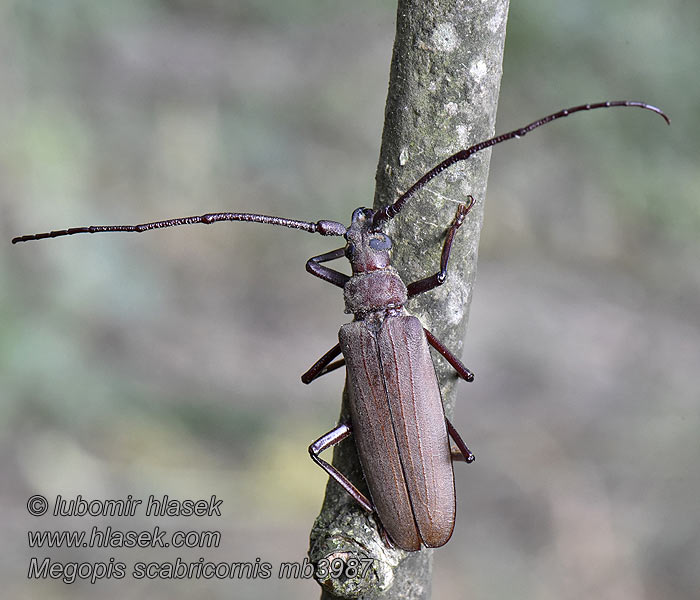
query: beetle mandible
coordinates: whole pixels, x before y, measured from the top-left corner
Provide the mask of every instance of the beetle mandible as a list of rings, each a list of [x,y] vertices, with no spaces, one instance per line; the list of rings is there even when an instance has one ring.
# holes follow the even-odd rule
[[[382,224],[396,216],[414,194],[444,170],[482,150],[511,139],[520,137],[542,125],[577,112],[610,107],[638,107],[658,113],[670,124],[669,118],[658,108],[639,101],[609,101],[571,107],[546,116],[523,127],[485,140],[451,155],[422,176],[392,204],[381,209],[358,208],[353,212],[350,226],[327,220],[310,222],[250,213],[213,213],[141,224],[79,227],[16,237],[13,243],[84,233],[115,232],[142,232],[154,229],[196,223],[209,224],[220,221],[245,221],[289,227],[326,236],[344,236],[346,246],[308,259],[307,272],[344,290],[345,312],[355,315],[353,321],[340,327],[339,341],[301,377],[305,384],[345,364],[348,377],[351,422],[341,423],[310,445],[309,452],[312,458],[366,510],[375,513],[391,543],[407,551],[443,546],[450,538],[454,527],[456,506],[452,460],[474,461],[473,455],[445,415],[434,367],[428,350],[431,344],[465,381],[473,381],[473,374],[403,307],[408,299],[444,284],[453,239],[474,204],[474,198],[459,204],[443,245],[439,271],[406,286],[390,263],[391,240],[382,230]],[[352,434],[369,491],[369,499],[341,473],[318,455]],[[353,273],[350,277],[321,263],[347,257]],[[449,436],[455,441],[458,450],[451,450]]]

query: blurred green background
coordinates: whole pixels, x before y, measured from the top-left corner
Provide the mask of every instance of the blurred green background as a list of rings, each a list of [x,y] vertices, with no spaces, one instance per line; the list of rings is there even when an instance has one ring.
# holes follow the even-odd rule
[[[30,556],[60,560],[189,561],[302,561],[327,478],[308,458],[307,444],[335,424],[343,375],[337,372],[306,388],[298,376],[333,344],[344,316],[341,293],[304,273],[304,261],[338,242],[273,228],[232,223],[131,235],[80,236],[11,247],[12,236],[70,226],[137,222],[223,210],[253,211],[298,218],[347,220],[354,207],[371,204],[394,31],[394,1],[126,0],[121,2],[4,0],[0,5],[0,234],[0,318],[1,580],[7,598],[277,598],[317,597],[313,581],[236,580],[76,582],[26,581]],[[700,4],[690,1],[532,0],[511,5],[497,130],[507,131],[564,106],[606,99],[640,99],[662,106],[674,120],[670,128],[652,114],[621,109],[578,115],[494,150],[476,290],[463,359],[478,377],[460,393],[455,423],[479,458],[471,467],[458,466],[458,521],[452,542],[436,552],[434,598],[698,599],[700,591],[700,301],[700,135]],[[207,519],[58,519],[29,517],[24,503],[36,493],[91,498],[158,497],[223,498],[223,517]],[[28,528],[88,529],[95,524],[123,529],[220,529],[221,548],[182,550],[29,550]]]

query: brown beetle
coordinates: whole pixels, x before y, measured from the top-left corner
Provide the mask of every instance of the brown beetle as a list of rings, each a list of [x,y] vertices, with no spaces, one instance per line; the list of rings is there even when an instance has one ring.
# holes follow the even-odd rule
[[[356,318],[340,328],[339,341],[301,377],[305,384],[345,364],[348,374],[351,422],[340,424],[309,446],[310,457],[368,511],[376,512],[388,537],[397,547],[411,551],[445,545],[453,532],[455,517],[455,497],[452,459],[472,462],[474,457],[445,416],[435,372],[429,353],[429,344],[444,356],[463,380],[472,381],[474,375],[413,317],[407,314],[403,306],[407,299],[445,283],[452,240],[475,201],[469,196],[469,204],[459,204],[443,246],[439,272],[406,286],[390,263],[391,239],[380,230],[383,222],[396,216],[408,200],[427,183],[450,166],[503,141],[524,136],[537,127],[576,112],[619,106],[638,107],[658,113],[670,124],[670,120],[659,108],[637,101],[610,101],[573,107],[553,113],[526,126],[489,139],[455,153],[426,173],[391,205],[377,211],[363,207],[354,210],[350,227],[334,221],[309,222],[249,213],[214,213],[142,224],[81,227],[16,237],[12,243],[84,233],[113,232],[142,232],[158,228],[197,223],[209,224],[220,221],[245,221],[284,226],[328,236],[344,236],[348,243],[342,248],[308,259],[307,272],[344,289],[346,311]],[[318,456],[321,452],[353,434],[370,496],[363,495],[343,474]],[[345,275],[320,263],[346,257],[352,265],[352,276]],[[456,442],[459,451],[451,451],[448,436]]]
[[[301,378],[306,383],[346,363],[349,390],[351,423],[342,423],[311,445],[309,451],[313,460],[323,468],[368,511],[375,510],[393,543],[404,550],[418,551],[421,546],[437,547],[447,543],[455,526],[455,490],[448,431],[457,444],[465,461],[471,462],[475,459],[445,416],[435,371],[428,349],[428,341],[450,361],[463,379],[473,381],[473,375],[423,327],[417,318],[406,313],[404,305],[409,297],[434,288],[444,282],[452,240],[474,202],[471,196],[469,205],[460,204],[443,246],[440,272],[406,287],[390,263],[391,239],[373,226],[374,210],[363,208],[354,211],[350,228],[346,231],[347,246],[332,253],[313,258],[307,264],[308,271],[343,288],[347,313],[355,314],[354,322],[341,326],[338,343]],[[346,478],[317,455],[353,433],[372,502]],[[346,255],[353,267],[351,277],[318,264],[336,257],[341,253]],[[331,363],[341,352],[344,359]]]

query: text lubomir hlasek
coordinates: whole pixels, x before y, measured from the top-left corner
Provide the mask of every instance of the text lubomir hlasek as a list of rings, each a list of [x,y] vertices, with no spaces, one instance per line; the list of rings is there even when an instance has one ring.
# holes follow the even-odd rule
[[[144,503],[142,499],[134,498],[130,493],[125,499],[98,499],[86,500],[80,495],[67,500],[58,494],[54,505],[53,516],[134,516],[139,508]],[[167,495],[158,498],[151,494],[143,507],[145,516],[195,517],[214,516],[221,516],[221,507],[223,500],[213,495],[208,499],[179,499],[171,498]]]

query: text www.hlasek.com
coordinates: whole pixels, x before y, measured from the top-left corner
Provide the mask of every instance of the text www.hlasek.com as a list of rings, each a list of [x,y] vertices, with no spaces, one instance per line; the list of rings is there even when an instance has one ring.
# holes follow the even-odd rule
[[[170,547],[179,548],[215,548],[219,546],[221,541],[221,531],[176,531],[171,534],[157,526],[151,530],[137,531],[119,531],[109,526],[104,529],[93,527],[90,532],[84,531],[28,531],[28,544],[30,548],[166,548]]]

